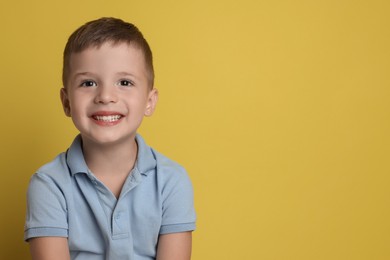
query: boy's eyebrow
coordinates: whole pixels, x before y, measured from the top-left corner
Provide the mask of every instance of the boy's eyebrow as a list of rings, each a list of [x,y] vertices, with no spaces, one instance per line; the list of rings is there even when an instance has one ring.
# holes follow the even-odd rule
[[[78,72],[74,74],[73,77],[84,76],[96,76],[97,74],[90,72]],[[116,75],[121,76],[129,76],[136,77],[135,75],[129,72],[128,72],[122,71],[124,72],[120,72],[116,73]]]
[[[126,72],[125,71],[116,73],[118,76],[128,76],[137,77],[135,75],[129,72]]]
[[[78,72],[74,74],[73,77],[75,78],[79,76],[95,76],[95,74],[90,72]]]

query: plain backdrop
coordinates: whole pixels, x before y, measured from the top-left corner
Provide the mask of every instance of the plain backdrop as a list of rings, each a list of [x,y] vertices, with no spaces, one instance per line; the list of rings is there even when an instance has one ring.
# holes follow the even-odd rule
[[[390,47],[390,2],[386,0],[332,0],[324,1],[302,0],[219,0],[157,1],[147,0],[19,1],[1,0],[0,5],[0,109],[1,113],[0,158],[0,229],[0,259],[28,259],[28,246],[23,241],[26,190],[29,179],[36,169],[67,149],[77,132],[70,120],[64,116],[60,103],[62,52],[68,36],[83,23],[104,16],[115,16],[136,24],[148,40],[154,53],[157,87],[161,93],[156,115],[145,120],[140,132],[151,146],[180,163],[187,169],[195,188],[198,230],[194,233],[193,260],[286,260],[390,259],[390,136]]]

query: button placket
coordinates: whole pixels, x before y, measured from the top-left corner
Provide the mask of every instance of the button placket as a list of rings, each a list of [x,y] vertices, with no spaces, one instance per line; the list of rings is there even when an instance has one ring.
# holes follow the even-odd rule
[[[129,222],[131,221],[125,217],[129,215],[127,210],[118,208],[113,211],[111,222],[112,220],[112,233],[113,239],[117,239],[126,238],[128,237],[130,231],[130,227]]]

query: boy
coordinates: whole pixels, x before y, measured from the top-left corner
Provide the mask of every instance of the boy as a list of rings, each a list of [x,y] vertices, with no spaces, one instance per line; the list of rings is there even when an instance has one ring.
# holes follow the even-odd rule
[[[179,260],[190,259],[191,249],[191,233],[195,228],[195,215],[191,182],[183,168],[146,145],[141,136],[136,133],[144,116],[151,116],[156,106],[158,92],[153,86],[154,76],[151,51],[148,44],[136,27],[119,19],[111,18],[102,18],[87,23],[74,32],[69,38],[64,51],[63,78],[64,88],[61,89],[61,100],[65,114],[70,117],[80,133],[66,152],[59,155],[56,159],[40,168],[31,179],[28,192],[28,203],[25,230],[25,240],[29,242],[33,259],[45,260],[69,259],[142,260],[150,259],[167,260]]]

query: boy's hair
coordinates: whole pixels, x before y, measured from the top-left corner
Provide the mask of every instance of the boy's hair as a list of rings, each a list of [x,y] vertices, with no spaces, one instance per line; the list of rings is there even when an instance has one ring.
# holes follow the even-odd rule
[[[139,48],[143,53],[150,87],[152,88],[154,83],[154,74],[152,53],[149,45],[137,27],[120,19],[108,17],[104,17],[99,19],[88,22],[71,34],[64,49],[63,60],[63,70],[62,79],[64,87],[66,88],[70,69],[70,60],[71,54],[81,52],[90,47],[100,47],[105,43],[109,42],[113,44],[126,43]]]

